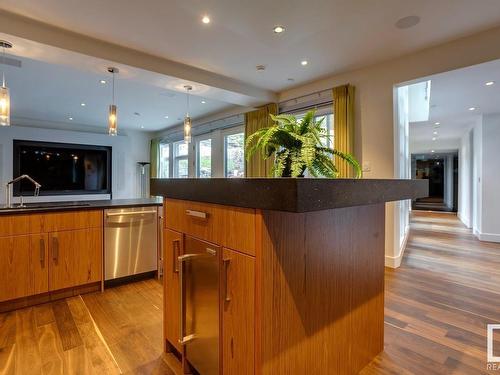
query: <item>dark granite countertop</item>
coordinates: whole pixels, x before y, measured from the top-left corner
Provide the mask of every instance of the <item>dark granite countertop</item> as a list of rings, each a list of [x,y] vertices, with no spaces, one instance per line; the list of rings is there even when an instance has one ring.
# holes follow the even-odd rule
[[[24,214],[29,213],[55,212],[60,211],[84,210],[101,209],[122,208],[146,206],[158,206],[162,204],[161,199],[155,198],[142,198],[138,199],[124,199],[102,200],[79,201],[57,202],[32,203],[26,204],[26,207],[22,208],[7,208],[0,206],[0,215]]]
[[[366,179],[280,178],[237,178],[233,179],[223,178],[199,179],[151,179],[151,194],[170,198],[218,204],[231,206],[293,212],[304,212],[354,206],[367,205],[423,197],[428,196],[428,180]]]

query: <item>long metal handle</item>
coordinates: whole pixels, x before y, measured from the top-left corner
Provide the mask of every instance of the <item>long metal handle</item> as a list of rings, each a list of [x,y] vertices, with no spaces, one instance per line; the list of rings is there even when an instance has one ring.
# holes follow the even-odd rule
[[[185,303],[184,298],[184,282],[185,284],[184,275],[184,265],[187,261],[198,257],[202,257],[202,254],[186,254],[178,257],[179,265],[179,281],[180,285],[179,292],[179,304],[180,302],[179,310],[180,314],[179,337],[179,344],[183,345],[190,341],[194,339],[195,335],[192,334],[185,336],[185,311],[184,307]]]
[[[156,211],[134,211],[132,212],[114,213],[107,213],[106,215],[107,217],[126,216],[138,216],[148,214],[155,214],[158,212]]]
[[[224,285],[224,300],[225,302],[229,302],[232,300],[231,299],[228,288],[228,271],[231,260],[232,259],[223,259],[224,271],[224,281],[223,279]]]
[[[45,267],[45,242],[43,238],[41,238],[39,242],[39,246],[40,246],[39,250],[40,252],[39,254],[40,258],[40,262],[42,266],[42,268]]]
[[[208,215],[208,213],[199,211],[191,210],[187,210],[185,211],[186,215],[194,217],[203,219],[207,219]]]
[[[52,258],[54,261],[58,261],[59,255],[59,245],[58,238],[56,237],[52,237]]]
[[[172,241],[173,251],[172,250],[173,256],[173,272],[175,273],[179,273],[178,260],[178,259],[180,252],[180,240],[178,239],[176,239]]]

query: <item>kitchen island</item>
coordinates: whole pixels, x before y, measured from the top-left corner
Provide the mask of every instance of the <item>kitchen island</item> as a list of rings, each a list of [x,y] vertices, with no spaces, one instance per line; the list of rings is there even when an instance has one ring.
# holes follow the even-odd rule
[[[152,179],[151,184],[152,195],[164,196],[166,217],[164,230],[165,286],[164,327],[165,349],[179,355],[186,373],[193,368],[201,374],[356,374],[384,349],[384,262],[385,202],[423,197],[427,195],[427,181],[397,180],[264,179]]]

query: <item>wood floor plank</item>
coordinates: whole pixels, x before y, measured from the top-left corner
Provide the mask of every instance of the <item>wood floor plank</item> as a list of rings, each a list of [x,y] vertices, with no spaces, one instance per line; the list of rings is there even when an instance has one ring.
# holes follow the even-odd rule
[[[61,340],[62,346],[64,351],[70,350],[83,345],[83,342],[81,338],[70,310],[66,300],[61,300],[53,303],[52,308],[54,313],[55,319]]]

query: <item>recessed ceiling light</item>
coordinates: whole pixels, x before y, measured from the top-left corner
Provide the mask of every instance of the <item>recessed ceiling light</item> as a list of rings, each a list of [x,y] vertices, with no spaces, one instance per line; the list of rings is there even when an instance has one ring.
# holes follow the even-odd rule
[[[438,138],[434,137],[433,136],[432,141],[436,141],[436,139]]]
[[[400,29],[407,29],[412,27],[416,25],[420,22],[420,17],[416,16],[409,16],[399,19],[395,24],[395,26]]]
[[[86,105],[86,103],[82,102],[81,105],[83,107],[87,106]]]
[[[431,153],[435,153],[435,150],[431,150]]]
[[[435,122],[435,125],[440,125],[440,122]]]
[[[67,118],[71,121],[73,120],[73,117],[71,117]]]
[[[281,33],[282,33],[286,30],[285,29],[284,27],[280,25],[276,25],[273,29],[274,32],[278,34]]]
[[[490,82],[486,82],[485,85],[487,86],[491,86],[495,84],[495,82],[493,81],[488,81]]]
[[[308,65],[308,61],[306,60],[302,60],[301,63],[302,66],[304,66]]]
[[[476,110],[476,108],[475,107],[471,107],[467,110],[472,111]]]
[[[102,84],[106,84],[107,83],[106,80],[100,80],[101,85]]]
[[[202,99],[201,104],[205,104],[206,102],[207,101],[203,100]]]
[[[433,134],[436,135],[439,133],[436,131],[434,131]]]
[[[163,117],[166,119],[168,119],[170,117],[167,115]]]
[[[203,15],[202,21],[204,24],[208,24],[212,21],[210,19],[206,14],[204,17]]]
[[[142,124],[140,127],[142,128],[140,129],[144,129],[144,126]]]

